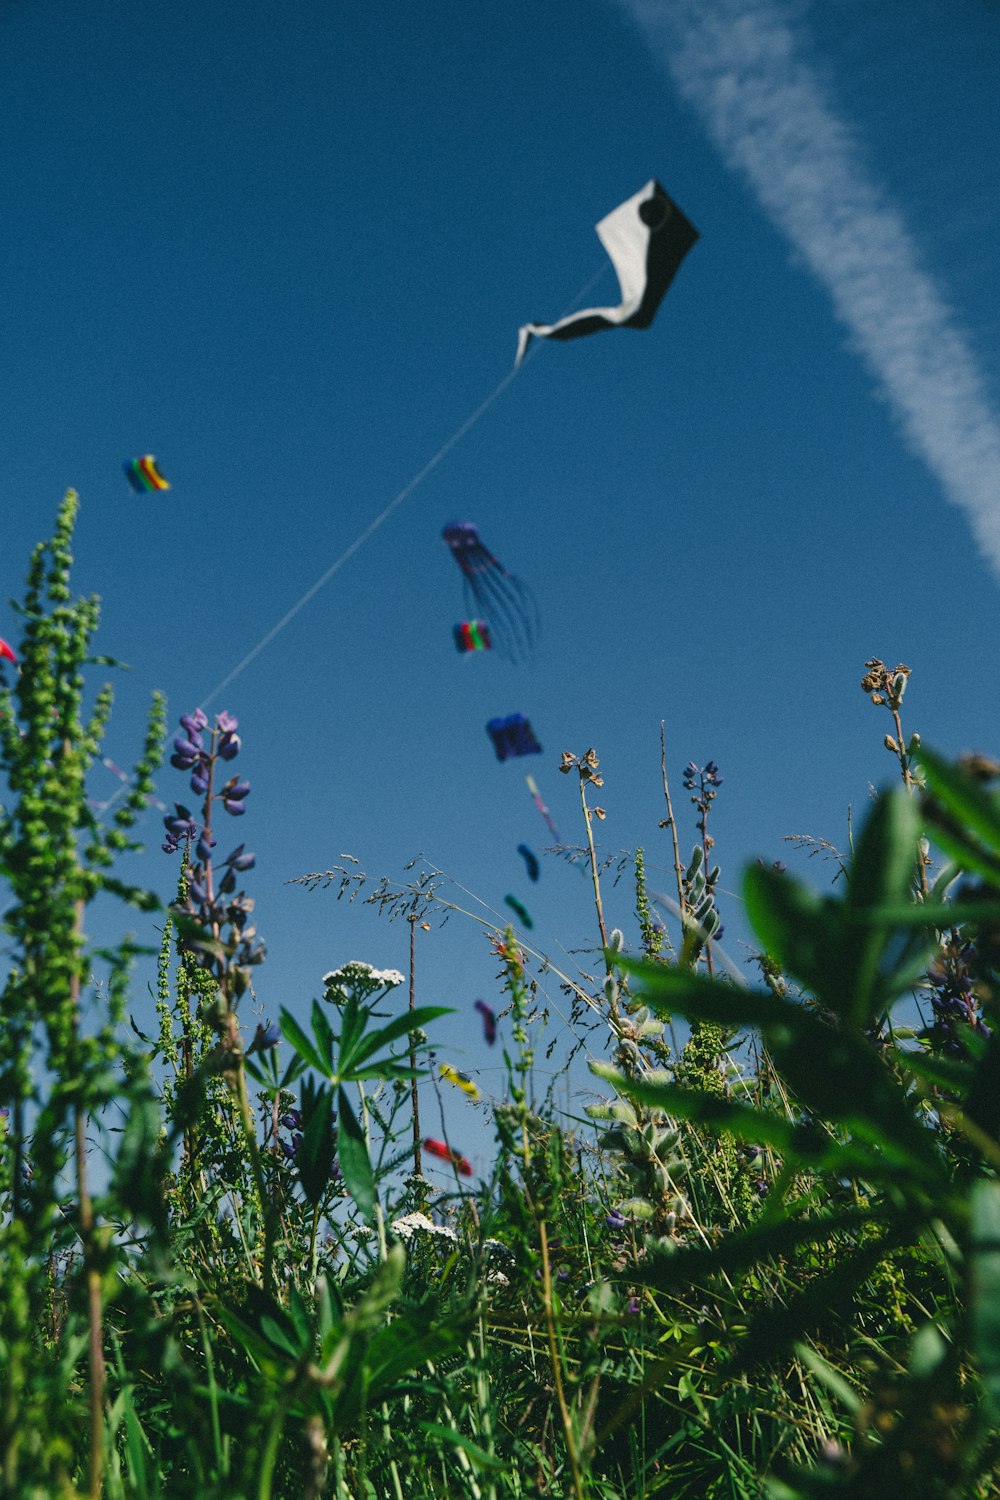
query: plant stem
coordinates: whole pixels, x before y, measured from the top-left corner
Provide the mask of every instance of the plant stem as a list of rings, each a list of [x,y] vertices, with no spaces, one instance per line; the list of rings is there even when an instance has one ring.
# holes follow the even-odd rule
[[[583,1500],[582,1478],[572,1425],[572,1419],[566,1401],[552,1306],[552,1288],[546,1225],[544,1220],[539,1220],[542,1257],[543,1297],[554,1383],[562,1421],[575,1494],[578,1500]]]
[[[586,800],[585,787],[586,778],[580,774],[580,788],[581,804],[584,816],[587,835],[595,903],[603,949],[608,950],[608,937],[604,918],[597,861],[592,829],[592,816]],[[611,974],[612,966],[609,959],[605,958],[606,971]],[[613,1006],[614,1012],[617,1016],[617,1006]]]
[[[664,794],[668,816],[665,821],[671,835],[679,906],[681,911],[682,921],[687,908],[684,887],[684,868],[680,855],[676,821],[673,810],[666,768],[665,737],[665,721],[661,721],[661,771]]]
[[[421,1133],[419,1115],[419,1101],[416,1075],[416,1050],[412,1032],[409,1038],[409,1060],[411,1071],[414,1075],[411,1079],[411,1102],[414,1175],[421,1176]],[[415,926],[418,919],[415,914],[410,914],[407,919],[410,924],[409,985],[409,1012],[415,1010]]]

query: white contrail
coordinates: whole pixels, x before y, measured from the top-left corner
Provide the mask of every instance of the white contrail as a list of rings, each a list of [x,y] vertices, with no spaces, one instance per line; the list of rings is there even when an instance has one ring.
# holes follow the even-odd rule
[[[802,53],[789,11],[776,0],[618,0],[641,31],[656,61],[667,68],[682,95],[697,108],[728,164],[744,172],[769,215],[793,243],[831,295],[836,311],[883,391],[909,446],[939,480],[947,497],[965,512],[981,551],[994,570],[1000,573],[1000,425],[972,348],[931,276],[921,267],[919,251],[900,216],[870,174],[861,148]]]

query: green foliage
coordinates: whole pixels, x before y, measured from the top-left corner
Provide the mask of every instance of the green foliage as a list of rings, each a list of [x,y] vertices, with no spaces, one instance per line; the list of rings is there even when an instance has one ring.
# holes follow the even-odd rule
[[[540,1495],[619,1500],[829,1496],[953,1500],[994,1495],[1000,1482],[1000,1030],[1000,802],[988,762],[953,766],[899,729],[908,670],[870,662],[865,690],[893,714],[902,788],[879,796],[831,894],[817,892],[776,867],[752,866],[743,883],[763,984],[747,985],[720,946],[720,868],[710,862],[718,767],[684,769],[698,821],[687,867],[664,773],[677,896],[673,936],[655,919],[641,850],[634,857],[640,957],[626,956],[620,929],[608,932],[588,789],[602,786],[596,751],[563,759],[578,776],[603,972],[576,980],[497,930],[506,1091],[492,1107],[498,1150],[491,1175],[475,1184],[455,1165],[439,1188],[420,1171],[413,1103],[439,1005],[382,1010],[404,976],[353,962],[324,977],[323,996],[245,1042],[239,1005],[262,954],[234,885],[253,858],[234,851],[217,883],[236,936],[213,909],[208,853],[184,862],[169,911],[115,872],[151,791],[165,716],[157,699],[129,794],[108,824],[88,805],[85,786],[111,712],[110,689],[87,686],[97,601],[72,599],[69,576],[74,496],[29,567],[18,678],[0,689],[0,853],[8,953],[0,1063],[0,1496],[196,1500],[287,1497],[504,1500]],[[87,908],[99,893],[159,916],[155,1038],[126,1030],[135,939],[96,954],[85,939]],[[575,1119],[536,1094],[536,1055],[568,1070],[583,1044],[606,1094]],[[380,883],[378,904],[413,915],[448,905],[424,876],[399,893]],[[554,1033],[539,975],[555,973],[572,1005],[570,1027]],[[95,1190],[90,1137],[108,1162]],[[209,761],[233,730],[216,720]],[[931,882],[932,847],[950,859]]]

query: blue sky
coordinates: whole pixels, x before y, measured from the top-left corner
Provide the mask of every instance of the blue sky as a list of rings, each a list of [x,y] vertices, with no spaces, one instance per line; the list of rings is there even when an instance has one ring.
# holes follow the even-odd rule
[[[650,328],[543,347],[403,505],[211,706],[239,716],[251,799],[233,834],[259,856],[248,885],[270,953],[257,988],[265,1013],[306,1008],[324,970],[352,957],[405,968],[406,926],[285,882],[354,854],[370,874],[398,877],[417,854],[451,874],[487,918],[513,890],[535,915],[534,945],[574,974],[597,938],[585,881],[551,858],[529,888],[515,846],[548,842],[523,780],[532,770],[567,841],[582,837],[573,783],[556,772],[561,749],[597,748],[605,775],[603,849],[645,848],[655,883],[668,884],[659,763],[661,718],[677,804],[684,762],[716,759],[724,776],[714,828],[727,891],[758,853],[823,882],[832,869],[789,853],[788,833],[847,841],[847,820],[892,773],[883,720],[857,687],[868,656],[912,666],[907,725],[944,750],[997,749],[995,642],[1000,564],[1000,294],[996,138],[1000,8],[986,0],[886,5],[720,0],[707,18],[693,0],[334,6],[97,1],[8,5],[0,22],[0,373],[3,596],[18,595],[28,554],[70,484],[81,492],[76,583],[105,601],[100,647],[127,662],[107,751],[122,765],[136,749],[151,689],[168,693],[172,723],[222,681],[495,389],[512,367],[519,324],[555,319],[595,276],[588,302],[614,302],[615,284],[592,225],[656,175],[702,233]],[[467,518],[540,600],[543,646],[533,667],[455,655],[450,634],[463,597],[440,527]],[[420,940],[420,998],[456,1006],[440,1049],[491,1084],[499,1076],[470,1019],[472,999],[491,995],[496,962],[477,923],[458,917]],[[496,763],[483,725],[515,710],[530,716],[545,750],[530,763]],[[168,895],[175,876],[151,814],[132,874]],[[120,473],[125,457],[156,453],[172,491],[135,498]],[[747,937],[735,895],[722,900],[727,945],[739,958]],[[608,894],[609,918],[636,936],[626,880]],[[159,795],[186,798],[185,778],[165,768]],[[116,788],[99,770],[95,797]]]

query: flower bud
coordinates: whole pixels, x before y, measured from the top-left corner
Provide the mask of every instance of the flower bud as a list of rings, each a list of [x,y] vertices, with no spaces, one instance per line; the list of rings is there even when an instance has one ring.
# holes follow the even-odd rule
[[[897,755],[900,753],[898,744],[895,738],[891,734],[887,734],[884,738],[884,745],[886,749]]]

